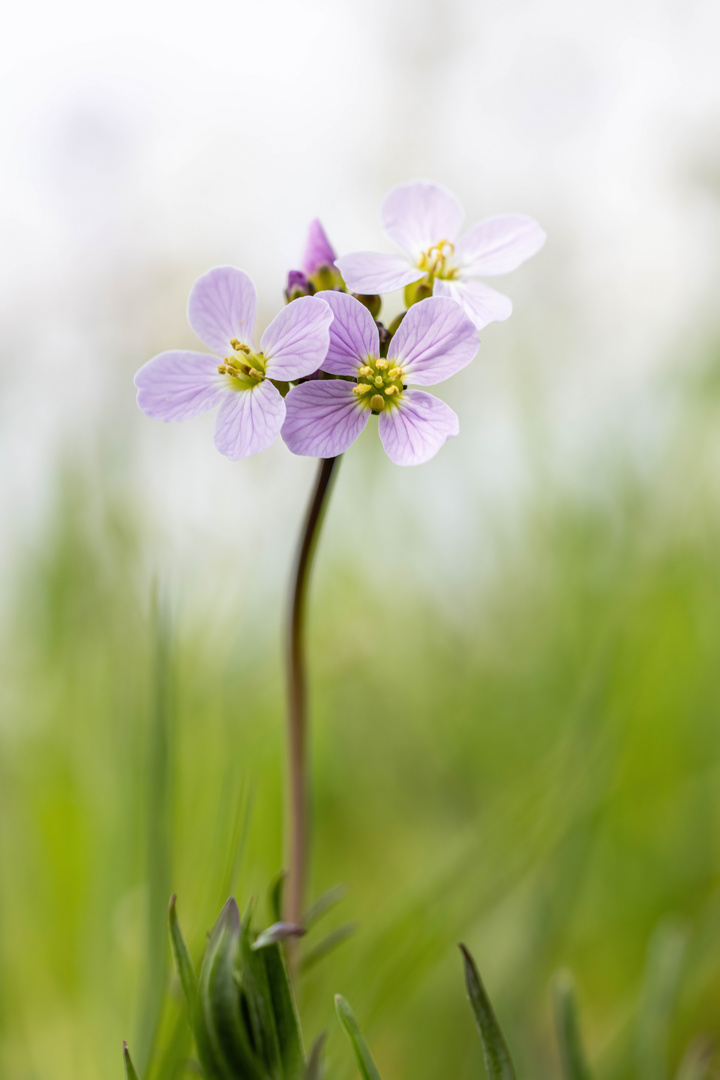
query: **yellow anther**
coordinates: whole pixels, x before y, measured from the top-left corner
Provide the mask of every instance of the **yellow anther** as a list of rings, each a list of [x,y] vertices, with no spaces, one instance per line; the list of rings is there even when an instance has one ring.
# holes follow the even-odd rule
[[[222,374],[226,374],[227,373],[227,369],[226,365],[222,364],[218,366],[218,373]]]
[[[402,368],[396,367],[391,370],[388,374],[388,378],[392,380],[396,380],[401,378],[403,374]]]
[[[253,367],[250,367],[248,371],[248,375],[258,381],[262,381],[264,378],[264,373]]]
[[[373,369],[370,366],[366,365],[359,369],[358,375],[362,377],[366,377],[372,374]]]
[[[245,344],[241,343],[238,338],[234,338],[230,340],[231,347],[236,351],[242,352],[246,354],[250,354],[250,347]]]
[[[381,411],[384,407],[384,398],[380,395],[376,394],[370,399],[370,404],[371,408],[375,411]]]
[[[380,389],[384,384],[384,378],[380,375],[376,375],[373,381],[375,386]]]
[[[353,388],[353,393],[359,396],[362,396],[367,393],[371,391],[372,387],[368,384],[359,384]]]
[[[376,360],[375,365],[378,370],[385,370],[388,366],[388,360],[381,358]]]
[[[400,392],[398,387],[395,385],[391,385],[385,389],[386,396],[391,396]]]

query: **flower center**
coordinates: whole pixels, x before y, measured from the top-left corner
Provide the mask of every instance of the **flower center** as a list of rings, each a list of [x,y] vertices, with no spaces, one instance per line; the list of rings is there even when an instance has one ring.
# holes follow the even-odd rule
[[[265,379],[265,359],[262,353],[255,353],[247,346],[234,337],[230,342],[234,354],[226,357],[218,367],[218,372],[228,377],[231,387],[236,390],[243,390],[252,389]]]
[[[418,262],[418,268],[424,271],[430,278],[453,279],[458,276],[458,268],[450,264],[450,259],[454,252],[454,246],[449,240],[443,239],[436,244],[430,247],[426,251],[422,252]]]
[[[378,413],[395,402],[403,390],[403,371],[395,362],[384,358],[377,358],[368,356],[365,365],[358,370],[357,385],[353,388],[353,392],[365,406],[371,409],[374,413]]]

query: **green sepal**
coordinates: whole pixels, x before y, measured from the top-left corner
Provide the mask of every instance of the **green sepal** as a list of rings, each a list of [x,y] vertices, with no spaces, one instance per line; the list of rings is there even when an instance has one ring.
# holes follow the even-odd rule
[[[474,961],[468,949],[461,943],[460,948],[464,959],[465,977],[468,996],[480,1035],[483,1049],[486,1068],[489,1080],[515,1080],[515,1071],[507,1045]]]
[[[336,1011],[340,1022],[347,1034],[352,1045],[360,1074],[364,1080],[381,1080],[369,1050],[350,1005],[342,995],[336,994],[335,999]]]
[[[315,1041],[310,1052],[304,1074],[303,1080],[321,1080],[322,1072],[322,1054],[326,1038],[326,1032],[322,1032]]]
[[[197,1006],[198,986],[197,978],[193,963],[179,924],[176,909],[176,895],[172,894],[169,905],[169,924],[171,943],[174,960],[185,1000],[191,1026],[194,1026]]]
[[[577,1002],[573,979],[569,972],[560,972],[555,976],[552,986],[556,1032],[560,1053],[563,1076],[567,1080],[590,1080],[590,1071],[587,1064],[581,1040]]]
[[[235,981],[235,966],[240,934],[239,913],[234,899],[229,899],[223,908],[212,932],[201,967],[198,990],[198,1004],[195,1027],[195,1037],[201,1064],[208,1080],[267,1080],[259,1067],[249,1041],[241,1008],[241,996]]]
[[[126,1080],[139,1080],[138,1075],[135,1069],[132,1061],[127,1043],[123,1041],[123,1055],[125,1074]]]
[[[376,294],[368,294],[352,293],[353,297],[361,303],[371,314],[373,320],[377,320],[381,310],[382,302],[381,296]]]
[[[281,946],[277,943],[262,949],[260,956],[264,964],[271,997],[279,1048],[285,1080],[301,1080],[305,1074],[305,1058],[300,1021],[292,986],[288,973]]]
[[[408,309],[416,303],[433,295],[433,287],[427,276],[418,281],[411,283],[405,287],[404,294],[405,305]]]

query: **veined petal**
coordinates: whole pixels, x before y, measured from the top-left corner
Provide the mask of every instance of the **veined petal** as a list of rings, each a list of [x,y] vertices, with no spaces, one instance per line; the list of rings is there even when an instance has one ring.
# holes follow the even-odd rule
[[[219,374],[217,357],[193,351],[166,351],[156,356],[145,364],[135,375],[134,382],[138,389],[137,402],[143,413],[151,418],[172,422],[185,420],[211,409],[221,401],[228,390],[228,378]]]
[[[266,371],[270,378],[291,381],[310,375],[319,369],[328,351],[329,339],[329,327],[333,320],[333,312],[324,300],[308,296],[298,298],[282,309],[263,333],[260,346],[266,360]]]
[[[471,362],[477,351],[479,343],[476,328],[457,303],[448,298],[434,296],[411,306],[392,339],[388,352],[388,359],[402,368],[406,381],[419,385],[433,385],[451,376]]]
[[[214,439],[216,448],[233,461],[256,454],[270,446],[280,432],[285,416],[285,402],[276,387],[267,379],[251,389],[232,391],[224,401],[217,416]]]
[[[289,448],[294,454],[329,458],[343,453],[360,434],[368,422],[370,410],[362,406],[353,390],[352,384],[339,380],[322,380],[304,383],[292,388],[286,399],[287,416],[282,430],[282,437]]]
[[[379,416],[379,432],[385,451],[396,465],[414,465],[421,464],[431,459],[448,439],[457,436],[459,429],[458,418],[452,409],[433,395],[417,390],[404,391],[393,408],[384,410]]]
[[[367,356],[378,357],[380,348],[378,330],[375,322],[365,306],[349,294],[335,291],[320,291],[315,295],[328,304],[334,317],[330,327],[329,335],[330,339],[327,354],[322,365],[324,370],[334,374],[356,376],[358,368],[365,364]]]
[[[400,255],[365,252],[358,252],[340,257],[335,262],[349,290],[364,294],[380,294],[394,291],[420,279],[424,276],[424,272],[409,264],[407,258]]]
[[[461,266],[463,275],[498,275],[512,271],[538,251],[545,243],[546,233],[532,217],[520,214],[493,216],[481,222],[460,238],[455,246],[454,258]]]
[[[323,265],[334,266],[336,255],[319,220],[315,219],[311,222],[301,265],[303,271],[306,276],[310,276]]]
[[[456,197],[446,187],[428,182],[417,181],[398,185],[392,188],[384,200],[381,213],[382,223],[386,233],[396,244],[415,259],[424,251],[443,240],[453,241],[462,223],[463,209]]]
[[[505,321],[512,312],[512,301],[506,296],[478,281],[466,280],[449,281],[436,279],[434,284],[433,297],[448,297],[461,305],[466,314],[473,322],[478,331],[494,321]]]
[[[231,266],[220,266],[212,269],[197,279],[192,288],[188,302],[188,319],[193,330],[206,345],[221,357],[227,356],[231,351],[230,340],[235,338],[252,347],[257,304],[255,288],[249,276],[243,271]]]

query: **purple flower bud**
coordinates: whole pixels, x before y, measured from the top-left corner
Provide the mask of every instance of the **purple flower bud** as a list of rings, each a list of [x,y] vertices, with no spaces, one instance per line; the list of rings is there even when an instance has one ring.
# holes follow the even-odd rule
[[[309,277],[322,267],[333,267],[337,257],[319,220],[315,219],[311,223],[306,244],[301,263],[304,274]]]
[[[308,280],[306,276],[302,271],[294,270],[289,270],[285,294],[288,303],[299,297],[310,295],[315,292],[315,288]]]

